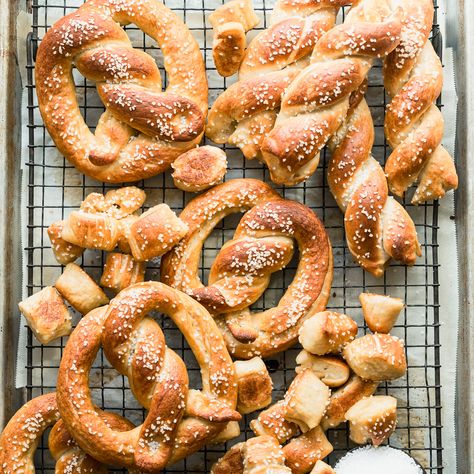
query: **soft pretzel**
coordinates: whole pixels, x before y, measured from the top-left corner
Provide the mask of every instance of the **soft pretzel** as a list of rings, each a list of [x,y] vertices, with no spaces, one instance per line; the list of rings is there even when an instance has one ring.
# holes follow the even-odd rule
[[[62,358],[58,376],[58,404],[63,420],[81,448],[102,462],[137,468],[145,472],[156,472],[199,449],[225,429],[228,422],[240,420],[240,416],[235,410],[237,399],[237,386],[234,368],[223,339],[213,319],[205,309],[189,296],[158,282],[145,282],[128,287],[113,299],[109,307],[98,308],[84,317],[70,337]],[[110,363],[122,374],[128,377],[132,391],[137,399],[149,412],[142,426],[123,432],[118,432],[104,423],[92,403],[88,386],[89,372],[101,344]],[[188,375],[184,363],[174,351],[167,347],[160,326],[146,315],[153,309],[169,315],[186,338],[201,368],[203,391],[188,390]]]
[[[211,108],[205,134],[216,143],[228,143],[239,147],[247,159],[257,158],[261,159],[260,146],[264,137],[273,127],[283,92],[300,69],[306,65],[314,45],[321,35],[334,26],[338,9],[350,0],[278,0],[273,10],[270,26],[254,38],[247,49],[239,70],[239,81],[231,86],[219,96]]]
[[[214,37],[212,50],[214,63],[219,74],[224,77],[231,76],[237,72],[243,59],[246,45],[246,33],[257,26],[260,21],[258,17],[254,12],[251,0],[232,0],[217,8],[208,18],[213,28]]]
[[[89,0],[77,10],[58,21],[49,29],[40,44],[36,60],[36,81],[39,107],[48,131],[62,154],[85,174],[104,182],[129,182],[153,176],[164,171],[183,152],[195,146],[200,140],[207,111],[207,83],[203,59],[198,45],[181,19],[158,0]],[[97,91],[106,108],[98,123],[95,133],[91,132],[82,117],[78,106],[72,74],[74,65],[85,78],[96,83]],[[127,34],[120,26],[133,23],[157,42],[163,52],[168,84],[166,91],[162,93],[160,73],[154,59],[146,53],[133,48]]]
[[[386,163],[385,169],[391,191],[401,197],[411,185],[417,182],[417,188],[411,201],[416,204],[444,196],[446,191],[457,188],[458,178],[452,157],[441,144],[444,128],[444,124],[442,114],[435,104],[441,92],[443,80],[442,64],[428,38],[433,22],[434,8],[432,0],[399,0],[395,3],[403,12],[401,41],[397,48],[384,60],[384,79],[385,87],[392,99],[387,107],[385,119],[385,135],[393,150]]]
[[[374,60],[385,56],[394,49],[400,40],[401,24],[397,17],[387,18],[390,10],[385,0],[362,0],[357,3],[346,16],[343,24],[337,26],[323,35],[315,45],[311,59],[311,65],[302,70],[285,91],[274,127],[262,142],[262,156],[268,167],[273,181],[280,184],[292,185],[304,180],[314,173],[319,161],[319,155],[322,148],[341,125],[349,110],[349,100],[352,94],[362,87]]]
[[[187,235],[162,261],[162,281],[190,294],[216,315],[218,324],[223,333],[230,351],[237,358],[250,358],[256,355],[265,356],[284,350],[296,341],[298,328],[305,319],[324,308],[327,303],[332,276],[332,258],[331,247],[324,228],[312,210],[299,203],[282,199],[266,185],[258,181],[241,179],[227,182],[214,188],[195,199],[185,208],[179,217],[190,227]],[[208,285],[204,286],[197,275],[201,251],[204,241],[219,221],[227,215],[250,208],[242,218],[235,232],[233,239],[226,243],[218,254],[211,268]],[[276,307],[257,313],[249,311],[249,306],[258,299],[268,286],[272,273],[284,267],[290,261],[293,251],[293,239],[298,244],[300,261],[294,279]]]
[[[50,393],[33,399],[25,404],[10,420],[2,432],[0,439],[0,466],[2,474],[31,474],[35,472],[33,456],[44,432],[49,427],[54,425],[49,438],[49,444],[51,452],[56,462],[55,470],[56,474],[86,473],[97,474],[106,473],[107,469],[104,465],[87,455],[78,447],[60,419],[56,399],[56,393]],[[123,429],[126,420],[113,414],[107,414],[106,422],[115,424],[118,429]]]
[[[348,248],[358,264],[376,276],[382,276],[386,266],[391,259],[410,265],[414,264],[421,251],[414,222],[400,203],[388,194],[387,182],[382,166],[370,155],[374,139],[374,128],[370,110],[361,93],[351,98],[348,112],[341,126],[329,141],[328,146],[331,152],[327,175],[329,187],[339,206],[344,213],[344,224]]]

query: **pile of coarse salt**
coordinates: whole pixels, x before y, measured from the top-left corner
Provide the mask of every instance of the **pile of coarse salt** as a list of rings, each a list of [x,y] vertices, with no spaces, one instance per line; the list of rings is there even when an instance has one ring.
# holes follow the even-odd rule
[[[361,448],[351,451],[338,461],[335,467],[336,474],[410,474],[423,474],[421,467],[409,456],[401,450],[386,446],[375,448],[370,446],[366,446]]]

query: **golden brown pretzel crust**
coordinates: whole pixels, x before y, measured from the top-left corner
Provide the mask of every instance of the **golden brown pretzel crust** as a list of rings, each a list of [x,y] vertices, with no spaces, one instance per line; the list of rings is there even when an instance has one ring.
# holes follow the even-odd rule
[[[317,40],[327,31],[334,26],[338,9],[350,0],[279,0],[275,5],[269,27],[254,38],[248,47],[239,70],[239,81],[232,85],[217,98],[210,111],[205,134],[216,143],[228,143],[238,146],[247,159],[261,158],[260,148],[263,138],[273,127],[277,112],[280,106],[283,92],[301,68],[307,65],[310,54]]]
[[[240,416],[235,410],[237,399],[237,389],[234,368],[223,339],[213,319],[201,305],[187,295],[157,282],[148,282],[134,285],[125,289],[111,302],[110,306],[97,309],[83,318],[71,336],[65,349],[58,376],[58,404],[64,421],[81,448],[103,462],[137,468],[145,472],[156,472],[199,449],[223,430],[228,422],[239,420]],[[143,425],[122,433],[107,426],[92,403],[88,386],[89,370],[101,344],[109,360],[118,371],[128,377],[133,394],[149,412]],[[183,361],[166,344],[160,326],[145,315],[153,309],[170,315],[187,340],[201,368],[203,391],[189,391],[187,371]]]
[[[31,474],[35,472],[33,459],[34,453],[43,433],[48,427],[53,425],[49,440],[50,450],[56,462],[55,470],[56,474],[70,474],[74,472],[99,474],[108,472],[106,467],[86,454],[78,447],[60,419],[55,392],[53,392],[33,399],[25,404],[11,419],[3,431],[0,440],[0,467],[2,474]],[[108,422],[113,423],[120,427],[125,423],[124,419],[114,414],[107,414]]]
[[[39,47],[36,62],[36,81],[39,106],[46,126],[61,153],[81,171],[97,180],[109,182],[129,182],[153,176],[165,170],[183,152],[197,145],[202,135],[207,108],[207,82],[203,60],[198,45],[181,19],[158,0],[89,0],[76,11],[56,22],[47,32]],[[91,132],[80,114],[71,72],[74,64],[87,79],[96,82],[97,90],[107,111],[101,116],[95,134]],[[164,56],[164,64],[170,84],[162,93],[160,73],[153,57],[133,48],[127,35],[119,24],[133,23],[158,42]]]
[[[401,22],[397,17],[387,18],[390,10],[385,0],[364,0],[358,2],[345,17],[344,23],[335,27],[323,35],[315,45],[310,65],[301,71],[286,90],[281,104],[281,108],[272,131],[266,135],[261,147],[263,159],[267,164],[273,181],[280,184],[293,185],[307,179],[317,168],[320,151],[342,124],[349,110],[350,96],[361,87],[374,60],[390,53],[400,41]]]
[[[370,155],[374,139],[374,128],[371,114],[365,99],[359,97],[360,102],[353,104],[342,125],[329,142],[331,157],[328,169],[328,182],[332,193],[345,216],[344,221],[348,248],[359,265],[376,276],[382,276],[386,267],[391,259],[400,261],[404,264],[413,265],[421,252],[414,223],[403,207],[388,194],[387,182],[382,166]]]
[[[300,203],[282,199],[265,184],[254,180],[239,179],[222,184],[195,199],[185,208],[180,217],[189,227],[188,235],[162,260],[162,280],[167,283],[190,294],[216,315],[218,324],[223,332],[229,349],[234,356],[247,359],[257,355],[265,356],[284,350],[296,341],[298,328],[305,319],[324,308],[327,302],[332,278],[332,255],[330,243],[324,228],[313,211]],[[233,239],[225,244],[217,256],[211,269],[208,286],[204,286],[198,278],[198,269],[203,243],[218,222],[227,215],[244,210],[251,208],[243,217],[236,230]],[[276,307],[257,313],[250,312],[249,306],[258,299],[268,286],[271,274],[285,266],[291,258],[293,249],[293,239],[298,245],[300,261],[293,281]]]
[[[395,50],[384,61],[384,78],[385,86],[393,101],[387,106],[385,121],[385,133],[388,141],[393,150],[387,161],[385,168],[391,191],[401,197],[413,183],[419,182],[412,200],[415,204],[442,197],[448,190],[457,188],[458,180],[453,160],[441,143],[443,137],[444,123],[442,115],[434,103],[441,93],[443,78],[442,64],[428,38],[431,29],[434,11],[432,0],[401,0],[396,3],[403,11],[402,40]]]

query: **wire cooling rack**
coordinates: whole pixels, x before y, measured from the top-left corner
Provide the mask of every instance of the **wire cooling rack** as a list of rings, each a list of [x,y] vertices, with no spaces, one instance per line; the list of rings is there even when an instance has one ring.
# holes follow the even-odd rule
[[[410,205],[408,196],[405,204],[416,225],[423,254],[414,267],[408,268],[393,263],[382,279],[376,279],[361,270],[353,261],[345,243],[343,217],[329,191],[326,181],[326,157],[324,152],[319,169],[308,181],[295,187],[278,189],[284,197],[303,202],[313,209],[324,222],[334,249],[334,278],[329,308],[350,314],[358,322],[361,334],[366,331],[357,297],[363,291],[379,292],[402,298],[407,305],[392,333],[405,339],[408,357],[408,374],[400,380],[381,385],[378,392],[394,395],[399,401],[399,422],[396,432],[390,439],[390,445],[404,448],[430,472],[443,473],[442,463],[440,369],[437,232],[438,203],[430,203],[415,207]],[[103,192],[111,187],[96,182],[80,174],[59,154],[46,131],[40,116],[35,93],[34,62],[38,45],[50,24],[80,6],[81,0],[33,0],[28,6],[32,13],[33,23],[27,42],[28,139],[29,143],[26,217],[28,225],[26,248],[27,260],[26,265],[28,293],[32,294],[47,285],[52,284],[62,271],[53,256],[46,230],[49,225],[79,206],[85,195],[95,191]],[[212,31],[206,17],[220,4],[222,0],[168,0],[167,4],[185,20],[199,43],[206,61],[210,90],[210,103],[232,82],[217,75],[212,60]],[[114,411],[138,423],[143,418],[143,410],[133,398],[124,377],[117,374],[100,353],[91,373],[91,389],[96,402],[106,410]],[[27,349],[27,394],[29,398],[54,390],[58,365],[66,342],[65,338],[49,346],[40,345],[29,331]],[[371,71],[367,96],[374,118],[376,136],[373,155],[383,163],[389,152],[383,133],[383,116],[387,98],[384,92],[380,64]],[[163,201],[178,213],[193,196],[175,189],[170,176],[166,174],[136,184],[147,192],[147,208]],[[294,376],[295,358],[299,349],[295,348],[266,361],[274,381],[274,400],[280,399]],[[201,272],[204,280],[215,255],[225,241],[232,237],[239,216],[231,216],[220,223],[206,243],[202,257]],[[214,461],[226,451],[228,445],[211,446],[171,467],[166,472],[208,473]],[[191,383],[199,387],[199,369],[183,337],[168,319],[156,315],[165,331],[168,345],[178,352],[187,364]],[[103,109],[93,85],[78,75],[75,79],[81,112],[92,129]],[[269,182],[266,167],[255,161],[246,161],[236,149],[225,147],[228,155],[229,171],[226,178],[253,177]],[[291,281],[297,262],[293,261],[286,269],[274,275],[269,288],[255,306],[258,310],[273,306]],[[352,447],[346,427],[342,425],[328,434],[335,448],[329,459],[330,464]],[[135,47],[141,47],[155,57],[161,66],[161,53],[153,41],[131,25],[127,30]],[[98,280],[104,263],[104,255],[87,250],[80,264]],[[54,465],[49,456],[45,438],[37,451],[37,473],[54,472]],[[255,9],[263,21],[252,35],[267,26],[273,3],[255,0]],[[159,278],[159,261],[148,265],[147,276],[152,279]],[[438,26],[435,21],[432,39],[439,54],[442,44]],[[249,416],[242,423],[241,440],[254,435],[248,428]]]

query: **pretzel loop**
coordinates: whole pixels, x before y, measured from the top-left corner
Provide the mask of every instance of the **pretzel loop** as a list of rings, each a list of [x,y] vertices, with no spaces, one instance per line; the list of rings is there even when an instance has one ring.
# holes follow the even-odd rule
[[[205,309],[189,297],[160,283],[150,282],[131,286],[121,292],[109,306],[93,311],[83,318],[69,340],[62,360],[58,378],[58,404],[64,421],[82,449],[102,462],[137,468],[145,472],[155,472],[197,450],[217,435],[229,421],[237,421],[241,417],[235,410],[237,399],[235,373],[223,340],[214,322]],[[92,403],[88,386],[88,373],[101,344],[109,361],[122,374],[128,377],[132,391],[148,412],[144,424],[126,432],[116,431],[104,423]],[[167,347],[160,326],[146,315],[153,310],[162,311],[170,316],[185,336],[201,368],[202,378],[202,391],[189,390],[185,364],[174,351]]]
[[[238,358],[250,358],[256,355],[266,356],[283,350],[295,342],[299,325],[309,316],[325,307],[329,296],[329,290],[332,279],[332,256],[330,244],[323,226],[314,213],[307,207],[299,203],[282,199],[266,185],[253,180],[242,180],[230,181],[214,188],[191,202],[179,217],[189,225],[188,235],[162,260],[162,280],[186,292],[195,298],[214,314],[231,353]],[[197,275],[203,242],[222,218],[245,207],[251,208],[242,218],[232,239],[223,246],[212,265],[207,286],[203,285]],[[279,302],[275,307],[263,312],[252,312],[249,308],[263,293],[269,285],[272,273],[286,267],[293,255],[293,241],[297,244],[299,252],[299,263],[292,282]]]
[[[184,24],[174,13],[157,0],[89,0],[76,11],[58,21],[49,29],[38,50],[36,73],[38,99],[41,112],[48,130],[59,149],[78,169],[99,180],[114,182],[132,181],[152,176],[165,170],[179,155],[197,144],[203,131],[207,105],[207,83],[202,57],[197,44]],[[96,83],[98,93],[106,108],[98,123],[95,133],[91,132],[80,114],[72,73],[73,65],[86,78]],[[164,64],[169,80],[167,90],[162,93],[160,72],[153,58],[145,52],[134,49],[121,25],[132,23],[158,42],[164,56]]]

